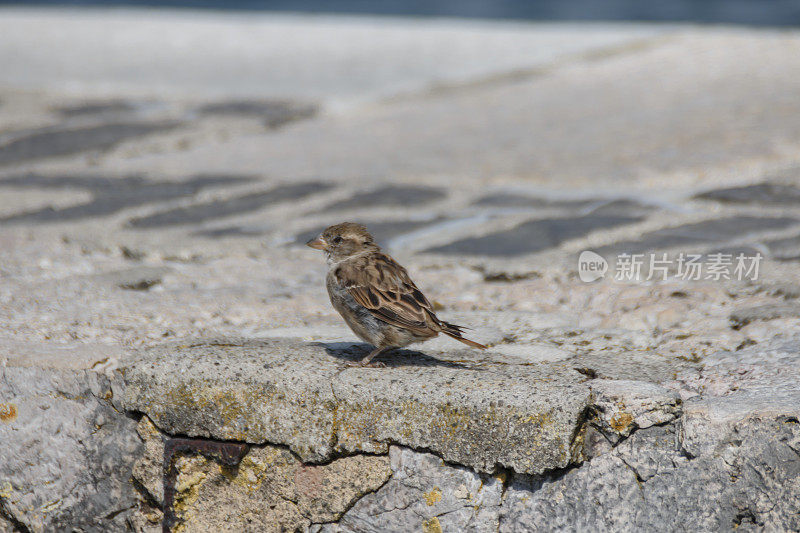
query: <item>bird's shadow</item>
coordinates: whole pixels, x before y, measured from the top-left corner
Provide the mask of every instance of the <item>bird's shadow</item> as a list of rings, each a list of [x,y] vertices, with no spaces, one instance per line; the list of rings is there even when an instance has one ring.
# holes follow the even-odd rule
[[[402,367],[406,366],[427,367],[437,367],[454,368],[470,370],[478,370],[473,366],[455,361],[442,360],[428,355],[420,351],[396,348],[398,349],[389,350],[377,356],[373,361],[380,363],[386,367]],[[370,344],[362,343],[330,342],[316,342],[311,345],[323,347],[327,354],[344,361],[357,362],[371,352],[373,348]]]

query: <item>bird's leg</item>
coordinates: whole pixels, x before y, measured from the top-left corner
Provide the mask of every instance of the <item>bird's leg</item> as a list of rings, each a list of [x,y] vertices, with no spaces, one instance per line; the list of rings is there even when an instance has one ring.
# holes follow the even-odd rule
[[[378,355],[390,349],[390,347],[385,347],[381,348],[377,348],[372,351],[358,363],[362,366],[369,366],[372,359]]]
[[[379,367],[384,366],[383,363],[370,363],[373,358],[382,353],[393,348],[391,347],[380,347],[376,348],[358,362],[352,362],[348,363],[348,366],[352,366],[369,367],[367,366]]]

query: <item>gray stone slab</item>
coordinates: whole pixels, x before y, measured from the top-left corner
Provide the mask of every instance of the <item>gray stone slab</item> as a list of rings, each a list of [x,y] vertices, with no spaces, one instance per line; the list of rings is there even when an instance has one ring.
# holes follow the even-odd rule
[[[800,204],[800,187],[776,183],[762,183],[754,185],[717,189],[705,192],[694,196],[694,198],[704,200],[711,200],[723,203],[748,204],[753,203],[767,205],[786,205],[791,206]]]
[[[90,202],[66,208],[58,209],[47,207],[39,210],[11,215],[0,219],[4,223],[22,224],[27,223],[43,223],[76,220],[111,215],[128,208],[164,201],[192,196],[204,188],[225,185],[238,185],[252,180],[246,176],[205,175],[192,176],[182,181],[167,182],[147,180],[138,176],[133,176],[114,179],[96,176],[48,176],[37,174],[26,174],[0,179],[0,187],[6,186],[15,188],[52,190],[71,189],[89,190],[93,197]]]
[[[677,418],[681,412],[681,401],[677,393],[649,382],[628,380],[612,380],[596,379],[589,382],[595,398],[593,402],[596,422],[605,432],[627,436],[638,429],[664,424]]]
[[[587,215],[580,217],[535,220],[523,223],[509,230],[490,234],[480,237],[463,239],[449,244],[424,250],[432,253],[478,255],[509,257],[519,256],[555,247],[568,240],[584,236],[596,230],[630,224],[642,220],[638,217],[605,215]]]
[[[106,150],[126,140],[140,137],[177,128],[182,123],[175,121],[161,121],[159,122],[124,122],[82,127],[56,127],[16,133],[13,138],[0,146],[0,165],[6,165],[75,154],[95,150]]]
[[[755,530],[792,531],[800,527],[800,500],[797,490],[800,486],[800,457],[796,451],[800,438],[800,425],[753,420],[726,431],[706,430],[714,438],[715,450],[695,457],[684,452],[679,439],[666,434],[639,440],[634,447],[622,446],[568,473],[540,479],[516,476],[506,494],[500,521],[500,532],[569,530],[642,531],[692,531]]]
[[[646,481],[658,475],[673,471],[677,466],[687,459],[681,447],[678,424],[664,424],[636,430],[630,437],[619,443],[618,450],[626,465],[633,470],[637,480]]]
[[[640,493],[635,474],[627,468],[622,460],[616,457],[605,455],[595,459],[587,465],[564,476],[557,476],[540,479],[515,475],[507,492],[500,518],[499,531],[506,533],[520,531],[592,531],[596,530],[615,531],[633,531],[635,525],[629,510],[633,502],[637,501]]]
[[[227,531],[246,532],[267,531],[271,532],[306,531],[312,522],[335,522],[361,498],[380,489],[393,474],[389,457],[363,454],[336,459],[323,465],[304,464],[283,445],[250,446],[234,469],[220,463],[218,459],[189,452],[176,454],[172,462],[176,470],[174,508],[177,523],[169,531]],[[134,468],[134,476],[148,492],[152,502],[163,502],[164,439],[169,438],[161,433],[143,416],[137,429],[144,442],[145,452]],[[148,522],[154,526],[151,512],[135,513],[130,521]],[[133,526],[134,532],[143,530]]]
[[[665,420],[645,429],[639,428],[617,446],[603,450],[577,469],[541,477],[515,476],[507,492],[501,514],[500,531],[601,529],[605,530],[714,531],[735,529],[793,531],[800,527],[800,430],[797,419],[800,414],[800,352],[797,338],[778,338],[736,351],[717,352],[706,357],[702,367],[676,375],[682,384],[704,393],[685,402],[676,422]],[[611,402],[612,409],[629,409],[638,403],[618,394],[628,388],[625,382],[606,382],[596,409]],[[670,396],[648,390],[652,385],[642,384],[632,390],[649,401]],[[656,407],[646,415],[672,414]],[[600,422],[606,411],[600,410]]]
[[[578,355],[569,361],[575,368],[579,368],[589,376],[612,380],[648,381],[652,383],[661,384],[670,382],[674,379],[676,372],[685,371],[696,368],[696,364],[673,356],[663,355],[655,351],[647,350],[625,350],[621,352],[613,350],[600,350]]]
[[[168,433],[261,443],[285,444],[305,461],[318,462],[353,452],[386,453],[390,442],[432,451],[443,458],[487,473],[503,466],[521,472],[538,473],[555,468],[563,468],[575,460],[572,442],[591,395],[582,375],[567,366],[551,363],[532,364],[494,363],[492,356],[465,350],[429,355],[404,350],[386,357],[386,368],[351,368],[344,364],[364,354],[361,348],[275,339],[260,341],[228,340],[168,345],[152,349],[125,368],[125,409],[146,413],[160,429]]]
[[[279,186],[266,192],[248,194],[226,199],[196,204],[185,207],[176,208],[143,217],[133,218],[128,223],[131,227],[141,229],[162,227],[187,224],[194,224],[225,217],[253,212],[271,205],[292,200],[297,200],[331,189],[332,185],[320,182],[303,182],[299,183]]]
[[[83,342],[73,342],[69,344],[36,342],[30,339],[18,340],[2,338],[0,344],[0,360],[10,367],[64,370],[87,370],[93,368],[101,370],[103,365],[123,358],[125,353],[121,347]]]
[[[731,240],[744,238],[751,234],[755,237],[760,233],[789,228],[800,224],[800,220],[789,217],[768,217],[734,216],[730,217],[662,229],[646,233],[637,239],[620,242],[597,249],[597,253],[604,256],[621,253],[640,253],[656,251],[664,251],[681,246],[685,247],[689,250],[696,250],[698,246],[716,243],[724,243]]]
[[[706,356],[701,370],[696,376],[680,377],[689,386],[700,391],[708,391],[706,395],[685,406],[685,410],[694,416],[692,425],[684,424],[684,430],[693,434],[697,449],[713,446],[701,440],[714,433],[705,432],[705,426],[712,422],[729,425],[742,418],[757,417],[780,419],[800,419],[800,339],[796,337],[787,338],[777,335],[768,341],[754,344],[735,351],[722,351]]]
[[[414,186],[390,185],[366,192],[356,194],[350,198],[336,202],[325,207],[322,211],[326,212],[349,209],[367,209],[379,206],[393,206],[411,208],[431,203],[443,199],[446,195],[445,191],[439,188],[424,186]]]
[[[70,529],[89,531],[127,531],[126,516],[136,502],[136,491],[130,483],[132,466],[141,447],[135,434],[135,422],[115,409],[109,400],[120,385],[93,371],[69,369],[64,366],[45,368],[29,364],[18,366],[12,361],[10,366],[0,365],[0,465],[0,508],[24,531],[52,531]]]

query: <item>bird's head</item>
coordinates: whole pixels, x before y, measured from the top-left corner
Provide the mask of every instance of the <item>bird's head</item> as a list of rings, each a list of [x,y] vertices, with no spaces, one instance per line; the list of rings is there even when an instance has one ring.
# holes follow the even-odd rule
[[[308,241],[307,246],[325,251],[329,261],[336,262],[361,253],[379,249],[372,236],[363,225],[350,222],[344,222],[327,228],[318,236]]]

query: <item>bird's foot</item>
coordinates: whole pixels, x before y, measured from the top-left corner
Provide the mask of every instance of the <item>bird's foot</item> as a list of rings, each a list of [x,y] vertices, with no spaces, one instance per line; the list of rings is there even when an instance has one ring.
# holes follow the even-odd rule
[[[393,348],[391,347],[377,347],[365,357],[359,361],[355,362],[347,362],[346,366],[363,367],[382,368],[386,366],[382,363],[378,362],[371,362],[375,357]]]

